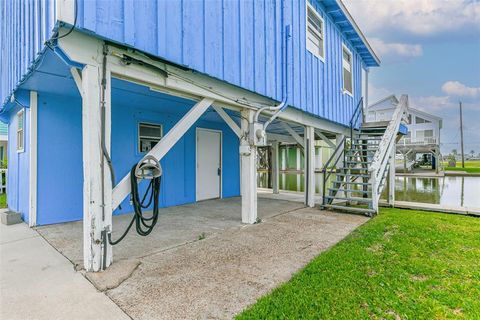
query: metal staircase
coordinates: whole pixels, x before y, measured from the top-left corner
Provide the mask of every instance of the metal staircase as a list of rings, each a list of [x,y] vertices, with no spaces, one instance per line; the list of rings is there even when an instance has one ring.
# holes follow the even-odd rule
[[[367,123],[363,121],[363,99],[359,102],[350,122],[350,134],[343,138],[323,168],[323,197],[322,208],[365,214],[371,217],[378,212],[378,202],[381,194],[387,182],[387,176],[391,165],[394,166],[395,158],[395,144],[398,136],[399,128],[408,106],[408,97],[404,94],[398,103],[391,121]]]

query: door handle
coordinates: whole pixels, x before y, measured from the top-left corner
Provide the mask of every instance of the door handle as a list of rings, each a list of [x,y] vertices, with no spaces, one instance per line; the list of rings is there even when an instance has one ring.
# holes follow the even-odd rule
[[[218,176],[222,175],[221,174],[221,168],[218,168],[217,171]]]

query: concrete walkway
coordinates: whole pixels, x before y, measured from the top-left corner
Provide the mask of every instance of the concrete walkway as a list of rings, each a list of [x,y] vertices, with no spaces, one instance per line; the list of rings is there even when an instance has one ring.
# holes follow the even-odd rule
[[[117,320],[130,319],[118,306],[102,293],[97,291],[92,284],[79,273],[75,272],[71,263],[46,242],[36,231],[22,223],[16,225],[6,226],[0,223],[0,319],[12,320],[17,319],[25,320],[32,319],[40,320],[69,319],[113,319]]]

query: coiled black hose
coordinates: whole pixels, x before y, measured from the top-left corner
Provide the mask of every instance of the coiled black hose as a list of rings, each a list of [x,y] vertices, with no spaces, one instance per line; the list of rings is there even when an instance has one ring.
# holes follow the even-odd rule
[[[136,165],[134,165],[131,170],[130,174],[131,186],[131,194],[134,211],[134,215],[130,223],[125,231],[119,239],[113,242],[111,238],[111,233],[108,234],[108,240],[111,245],[115,245],[122,241],[129,231],[135,221],[136,231],[140,236],[146,236],[151,233],[158,220],[159,210],[159,198],[160,192],[161,176],[151,179],[146,191],[141,201],[139,196],[137,179],[135,175]],[[153,200],[153,212],[151,216],[145,216],[142,210],[148,208],[152,203]],[[150,195],[148,203],[144,204],[149,193]]]

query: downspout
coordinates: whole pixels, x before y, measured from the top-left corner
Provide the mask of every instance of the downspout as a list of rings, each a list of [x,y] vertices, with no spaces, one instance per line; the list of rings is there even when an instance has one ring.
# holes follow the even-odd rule
[[[263,125],[263,130],[258,128],[255,134],[259,140],[264,137],[267,128],[279,115],[287,106],[288,94],[288,88],[287,90],[288,82],[288,56],[289,40],[291,36],[291,26],[287,25],[285,28],[285,41],[283,65],[282,94],[282,100],[280,104],[276,106],[269,106],[260,108],[255,114],[254,118],[254,122],[258,124],[260,114],[265,111],[276,111]],[[282,20],[284,20],[284,7],[282,3]]]

